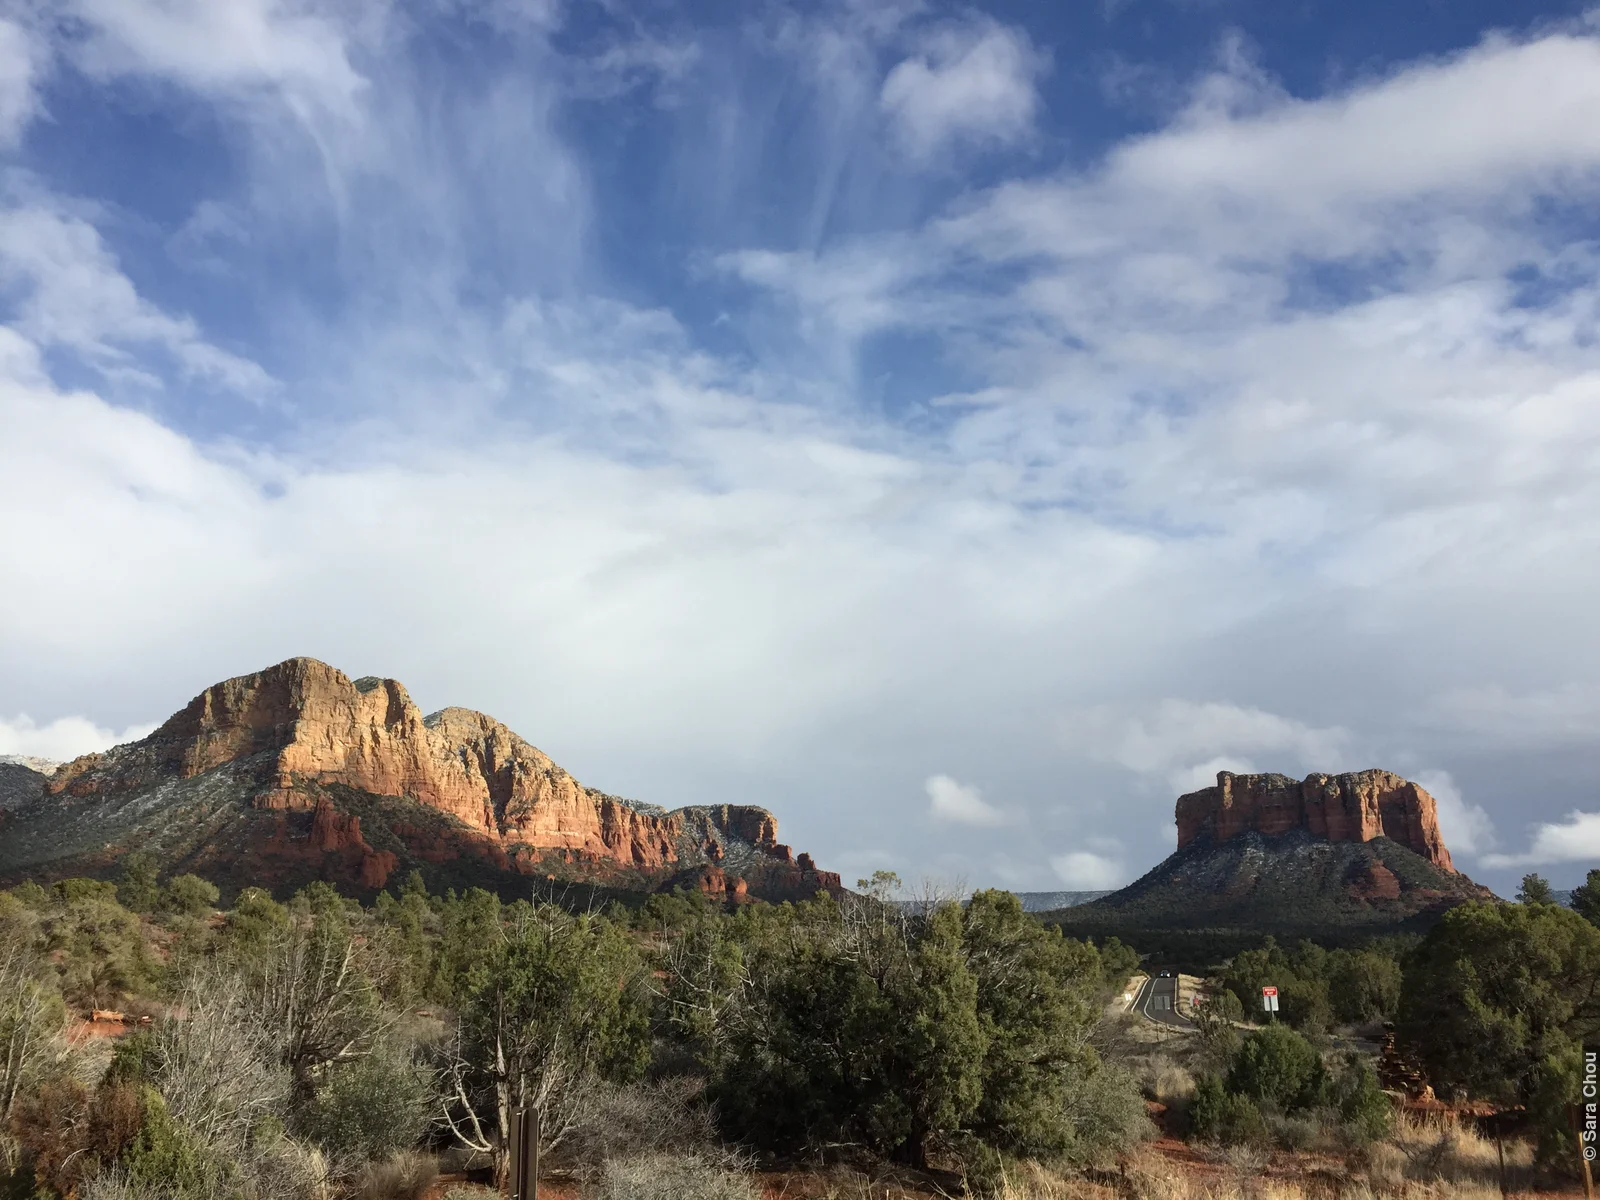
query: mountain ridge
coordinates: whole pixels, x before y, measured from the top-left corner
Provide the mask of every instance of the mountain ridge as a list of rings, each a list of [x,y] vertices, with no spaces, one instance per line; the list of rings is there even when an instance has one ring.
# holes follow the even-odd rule
[[[1,812],[0,877],[78,866],[103,869],[130,849],[148,849],[160,860],[215,875],[297,878],[315,866],[356,890],[381,889],[398,868],[476,859],[487,874],[545,876],[645,891],[682,881],[737,900],[748,893],[787,897],[840,889],[839,878],[777,840],[777,821],[767,809],[752,805],[697,805],[670,811],[584,786],[529,742],[487,714],[452,706],[424,716],[398,681],[369,676],[353,679],[318,659],[296,658],[209,686],[145,738],[64,764],[40,782],[38,796],[7,799]]]

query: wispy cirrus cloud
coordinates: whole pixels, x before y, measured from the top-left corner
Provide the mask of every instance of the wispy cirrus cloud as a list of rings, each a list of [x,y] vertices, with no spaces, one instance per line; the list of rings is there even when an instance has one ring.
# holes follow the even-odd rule
[[[102,78],[157,76],[199,93],[233,100],[253,94],[279,96],[287,106],[309,120],[317,112],[353,119],[366,81],[351,62],[350,43],[360,31],[382,17],[382,6],[359,4],[319,11],[316,6],[289,6],[274,0],[234,0],[224,5],[198,0],[67,0],[63,8],[77,19],[63,48],[82,69]]]
[[[14,145],[26,127],[39,112],[38,86],[48,66],[48,47],[25,26],[13,20],[0,19],[0,148]]]
[[[381,5],[216,6],[75,0],[73,32],[25,51],[76,65],[0,91],[0,118],[26,132],[62,86],[84,87],[83,112],[136,87],[162,132],[149,161],[193,165],[108,201],[52,186],[41,159],[0,216],[8,336],[0,341],[0,491],[14,552],[0,597],[0,707],[55,719],[98,697],[97,727],[123,727],[223,676],[300,652],[404,678],[420,698],[493,710],[595,784],[673,804],[738,794],[769,803],[810,850],[892,845],[908,864],[953,853],[1008,883],[1120,879],[1163,852],[1172,796],[1228,769],[1340,770],[1398,746],[1436,776],[1453,846],[1485,848],[1516,797],[1492,795],[1461,761],[1463,737],[1499,756],[1585,753],[1600,505],[1600,255],[1573,216],[1592,201],[1600,154],[1590,122],[1599,41],[1582,25],[1495,36],[1298,99],[1276,82],[1265,51],[1230,39],[1147,128],[1090,151],[1045,92],[1074,48],[1035,28],[880,4],[777,11],[736,24],[585,29],[566,6],[440,7],[450,39]],[[1023,851],[1006,825],[1060,810],[1061,827]],[[941,822],[926,764],[948,764]],[[214,404],[270,385],[272,406]]]
[[[208,342],[193,317],[173,315],[141,298],[87,218],[63,210],[48,198],[34,198],[0,209],[0,283],[14,295],[13,327],[41,347],[71,349],[107,376],[155,385],[159,382],[134,352],[141,347],[156,347],[170,356],[182,374],[238,395],[260,397],[273,383],[260,365]]]

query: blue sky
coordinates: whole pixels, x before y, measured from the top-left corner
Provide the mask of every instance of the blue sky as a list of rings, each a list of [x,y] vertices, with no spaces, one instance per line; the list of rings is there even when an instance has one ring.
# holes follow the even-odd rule
[[[0,752],[70,756],[140,730],[213,681],[301,653],[405,681],[425,710],[460,703],[497,714],[591,785],[665,804],[739,800],[773,807],[788,838],[851,877],[878,868],[1022,888],[1109,886],[1135,877],[1170,848],[1172,799],[1225,767],[1304,773],[1385,765],[1434,789],[1459,863],[1503,892],[1530,866],[1567,885],[1600,862],[1600,282],[1600,12],[1575,4],[1305,4],[1146,0],[1051,5],[563,3],[559,1],[14,0],[0,8],[0,499],[8,533],[0,600]]]

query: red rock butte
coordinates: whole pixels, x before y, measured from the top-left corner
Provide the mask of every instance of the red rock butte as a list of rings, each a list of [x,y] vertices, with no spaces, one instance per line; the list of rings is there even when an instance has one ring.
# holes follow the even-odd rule
[[[1204,835],[1219,843],[1248,832],[1274,837],[1300,828],[1327,841],[1370,841],[1382,836],[1407,848],[1447,871],[1456,871],[1439,830],[1435,799],[1420,786],[1385,770],[1373,769],[1335,775],[1313,773],[1300,782],[1280,774],[1239,775],[1219,771],[1216,785],[1181,796],[1176,805],[1179,849]]]
[[[727,836],[749,844],[776,868],[797,876],[812,870],[824,887],[838,889],[837,874],[815,871],[807,854],[797,864],[790,848],[777,842],[777,820],[764,808],[746,805],[715,805],[670,811],[631,803],[581,784],[538,749],[492,717],[452,707],[424,717],[399,681],[369,677],[356,680],[315,659],[297,658],[210,686],[145,739],[62,766],[45,784],[48,795],[93,800],[143,791],[171,779],[189,779],[229,763],[245,767],[252,782],[248,803],[257,810],[314,811],[312,841],[316,849],[361,851],[360,883],[381,888],[395,857],[365,845],[357,816],[339,812],[320,788],[333,783],[375,795],[408,798],[450,815],[479,839],[518,854],[553,851],[563,859],[658,873],[692,865],[681,861],[680,848],[691,840],[701,860],[720,860]],[[745,884],[716,870],[702,884],[709,890],[743,897]]]

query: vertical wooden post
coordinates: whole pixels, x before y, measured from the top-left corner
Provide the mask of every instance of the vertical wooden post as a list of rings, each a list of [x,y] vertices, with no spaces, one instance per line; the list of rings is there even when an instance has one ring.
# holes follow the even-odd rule
[[[1495,1132],[1495,1137],[1499,1168],[1499,1186],[1501,1195],[1503,1199],[1508,1196],[1506,1184],[1505,1164],[1502,1133],[1497,1124]]]
[[[509,1176],[511,1200],[537,1200],[538,1180],[538,1146],[539,1136],[538,1115],[536,1110],[522,1109],[515,1112],[512,1119]]]
[[[1586,1153],[1587,1145],[1584,1139],[1583,1105],[1573,1104],[1568,1111],[1575,1138],[1584,1184],[1586,1200],[1595,1200],[1594,1181],[1590,1161]]]

